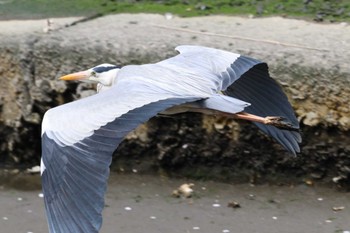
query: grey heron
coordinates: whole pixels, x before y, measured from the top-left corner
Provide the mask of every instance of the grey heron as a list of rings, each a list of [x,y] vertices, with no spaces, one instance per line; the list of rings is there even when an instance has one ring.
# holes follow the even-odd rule
[[[76,80],[98,83],[98,94],[50,109],[45,113],[42,124],[42,147],[41,170],[44,199],[50,233],[91,233],[98,232],[102,223],[102,214],[109,170],[113,153],[126,134],[156,114],[172,114],[188,111],[222,115],[252,121],[264,132],[275,139],[292,154],[298,153],[301,140],[298,123],[290,103],[278,83],[270,77],[267,64],[249,57],[221,50],[206,47],[183,45],[176,48],[178,55],[154,64],[119,66],[103,64],[87,70],[61,77],[62,80]]]

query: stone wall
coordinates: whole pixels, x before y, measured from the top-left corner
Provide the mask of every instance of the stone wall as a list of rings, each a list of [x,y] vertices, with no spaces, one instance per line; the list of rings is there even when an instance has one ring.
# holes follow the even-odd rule
[[[31,30],[25,22],[0,22],[0,162],[5,166],[32,166],[40,161],[40,122],[47,109],[94,93],[93,86],[85,84],[66,83],[56,79],[61,75],[89,68],[100,63],[112,63],[121,65],[154,62],[176,54],[174,48],[181,44],[195,44],[216,47],[250,56],[268,62],[271,73],[280,83],[286,91],[301,122],[303,134],[302,152],[296,159],[290,156],[279,146],[257,131],[255,127],[245,122],[221,118],[204,117],[196,114],[186,114],[170,118],[155,118],[129,135],[118,149],[113,168],[119,170],[137,169],[141,171],[160,170],[200,177],[207,176],[252,181],[285,177],[289,179],[316,179],[349,181],[350,167],[350,109],[350,68],[348,60],[350,53],[350,27],[345,24],[325,25],[296,20],[277,18],[263,18],[255,19],[221,16],[167,19],[160,15],[130,15],[125,14],[108,16],[65,26],[60,19],[54,19],[53,30],[45,33],[36,28]],[[18,27],[18,30],[5,30],[10,27]],[[44,21],[32,21],[36,23],[44,25]],[[17,32],[26,27],[24,33]]]

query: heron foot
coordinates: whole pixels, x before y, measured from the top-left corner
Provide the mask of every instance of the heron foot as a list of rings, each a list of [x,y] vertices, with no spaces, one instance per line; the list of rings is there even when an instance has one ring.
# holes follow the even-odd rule
[[[291,130],[298,131],[298,129],[289,122],[285,121],[286,119],[284,117],[276,116],[268,116],[264,118],[264,124],[269,125],[271,125],[281,129]]]

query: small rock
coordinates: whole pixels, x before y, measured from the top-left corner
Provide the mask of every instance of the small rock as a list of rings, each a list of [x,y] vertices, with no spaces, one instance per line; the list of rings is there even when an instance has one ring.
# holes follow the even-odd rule
[[[268,203],[277,204],[281,203],[280,202],[280,201],[274,199],[270,199],[269,198]]]
[[[308,186],[312,186],[314,184],[312,180],[305,180],[305,184],[310,185]]]
[[[345,209],[345,207],[343,206],[336,206],[338,207],[333,207],[332,210],[335,211],[340,211]]]
[[[229,202],[227,206],[233,208],[241,208],[241,207],[239,203],[235,201],[230,201],[232,202]]]
[[[255,200],[255,195],[253,194],[249,194],[248,197],[249,200]]]
[[[190,198],[192,195],[194,191],[192,188],[194,185],[193,183],[188,183],[190,184],[184,183],[186,184],[182,184],[178,189],[173,191],[172,194],[172,195],[176,197],[180,197],[182,196],[186,198]]]
[[[130,211],[132,210],[132,208],[127,206],[127,207],[124,208],[125,210]]]
[[[40,166],[35,166],[31,168],[28,168],[27,171],[29,173],[35,174],[38,173],[40,173]]]
[[[341,126],[345,127],[349,125],[350,125],[350,117],[342,116],[338,121]]]
[[[305,116],[303,120],[303,122],[304,124],[309,126],[313,126],[317,125],[320,121],[320,119],[317,113],[313,112],[308,112]]]

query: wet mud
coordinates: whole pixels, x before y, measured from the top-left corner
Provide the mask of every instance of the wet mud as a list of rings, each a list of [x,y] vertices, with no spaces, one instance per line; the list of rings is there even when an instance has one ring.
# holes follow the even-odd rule
[[[101,233],[129,232],[134,233],[142,233],[146,232],[159,233],[169,232],[174,233],[206,233],[221,232],[225,233],[234,232],[249,233],[253,232],[266,233],[276,232],[285,233],[298,233],[302,232],[315,233],[348,233],[350,229],[350,194],[342,192],[322,186],[294,185],[283,186],[269,185],[234,184],[210,181],[200,181],[184,179],[175,179],[164,176],[144,175],[134,170],[134,174],[125,174],[111,173],[104,211],[104,221]],[[0,195],[0,228],[3,233],[18,232],[46,233],[47,229],[41,190],[37,186],[40,176],[31,176],[33,187],[23,190],[11,183],[2,183]],[[172,196],[172,192],[184,183],[194,183],[192,198],[176,197]]]

